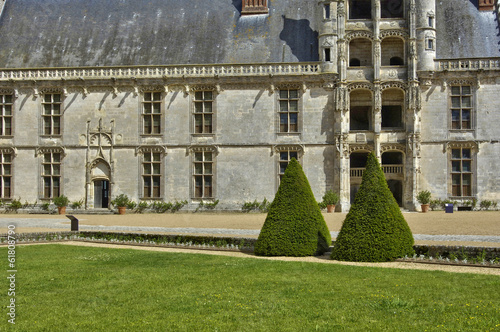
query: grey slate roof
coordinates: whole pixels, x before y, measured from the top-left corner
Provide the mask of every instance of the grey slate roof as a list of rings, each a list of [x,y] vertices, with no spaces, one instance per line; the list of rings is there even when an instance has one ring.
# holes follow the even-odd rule
[[[318,57],[317,28],[313,26],[316,2],[307,0],[270,0],[270,14],[251,17],[240,17],[241,0],[42,0],[7,0],[0,21],[0,68],[89,66],[190,64],[317,61]]]
[[[270,14],[247,17],[240,17],[241,0],[6,0],[0,20],[0,68],[144,65],[292,62],[318,61],[318,28],[316,24],[316,0],[269,0]],[[476,7],[478,0],[436,0],[437,58],[500,57],[500,30],[495,14],[491,12],[479,12]]]
[[[500,57],[500,27],[497,14],[491,11],[479,11],[477,7],[477,0],[436,0],[436,27],[437,31],[436,42],[437,58],[443,59],[462,58],[496,57]]]

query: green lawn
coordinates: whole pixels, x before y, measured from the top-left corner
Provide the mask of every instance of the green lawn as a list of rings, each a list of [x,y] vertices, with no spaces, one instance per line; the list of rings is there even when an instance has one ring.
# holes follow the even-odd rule
[[[500,278],[496,276],[347,266],[330,264],[288,262],[194,254],[181,254],[135,250],[92,248],[61,245],[17,246],[16,304],[16,330],[21,331],[305,331],[459,331],[500,331]],[[4,290],[1,294],[4,311],[0,330],[7,328],[8,280],[4,278]],[[7,248],[1,247],[0,257],[4,257],[4,275],[7,269]]]

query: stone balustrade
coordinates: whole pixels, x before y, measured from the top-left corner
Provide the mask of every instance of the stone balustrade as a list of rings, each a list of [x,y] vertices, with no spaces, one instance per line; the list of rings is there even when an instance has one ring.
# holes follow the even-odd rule
[[[470,59],[451,59],[435,60],[435,67],[437,71],[457,71],[480,70],[496,70],[500,69],[500,58],[474,58]]]
[[[107,78],[112,79],[155,78],[163,78],[167,79],[172,78],[197,77],[260,76],[301,75],[305,74],[310,75],[320,73],[320,63],[287,63],[271,64],[211,65],[158,66],[100,67],[62,68],[32,69],[6,69],[0,70],[0,80],[44,80],[67,79],[103,79]]]
[[[391,165],[385,164],[387,165],[382,165],[382,169],[385,175],[386,174],[402,174],[404,169],[404,165],[400,164],[395,165]],[[355,178],[361,178],[363,175],[365,168],[350,168],[350,177]]]

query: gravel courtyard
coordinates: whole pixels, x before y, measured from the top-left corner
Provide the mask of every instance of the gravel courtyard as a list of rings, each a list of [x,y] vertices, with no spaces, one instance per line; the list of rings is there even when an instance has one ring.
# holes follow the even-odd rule
[[[125,215],[112,215],[74,214],[79,220],[80,230],[94,230],[151,233],[184,234],[211,234],[221,236],[257,237],[267,214],[255,213],[195,213],[137,214],[129,213]],[[414,235],[416,244],[472,245],[477,246],[500,246],[500,211],[478,211],[470,212],[464,211],[449,213],[442,211],[435,211],[427,213],[408,212],[403,214]],[[64,231],[70,230],[70,221],[65,216],[55,215],[41,215],[5,214],[0,217],[0,233],[6,233],[8,224],[16,223],[16,233],[29,232]],[[324,213],[325,220],[334,239],[340,229],[346,213]]]

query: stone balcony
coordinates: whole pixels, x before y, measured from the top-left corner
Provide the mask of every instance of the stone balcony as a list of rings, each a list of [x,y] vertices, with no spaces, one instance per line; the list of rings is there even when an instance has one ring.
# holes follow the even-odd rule
[[[385,164],[387,165],[382,165],[382,169],[384,173],[387,176],[396,175],[400,175],[402,176],[404,172],[404,165],[400,164],[395,165],[391,165]],[[350,177],[353,178],[360,178],[363,176],[365,168],[351,168],[350,171]]]

